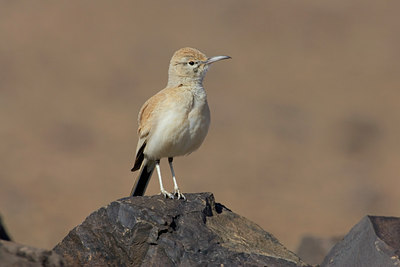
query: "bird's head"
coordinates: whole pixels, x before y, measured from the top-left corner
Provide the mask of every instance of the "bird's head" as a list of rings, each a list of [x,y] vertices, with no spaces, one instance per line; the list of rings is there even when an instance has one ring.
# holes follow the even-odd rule
[[[207,58],[205,54],[196,49],[187,47],[177,50],[171,59],[169,69],[169,86],[175,86],[181,84],[201,83],[211,63],[221,60],[231,58],[228,56],[218,56]]]

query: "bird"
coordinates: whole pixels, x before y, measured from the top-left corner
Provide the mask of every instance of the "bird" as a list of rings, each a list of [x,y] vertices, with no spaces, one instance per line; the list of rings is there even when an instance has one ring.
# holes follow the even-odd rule
[[[174,157],[187,155],[198,149],[206,137],[210,123],[210,112],[207,100],[207,95],[202,83],[210,64],[222,60],[232,58],[228,56],[220,56],[208,57],[198,49],[187,47],[178,50],[173,54],[169,65],[167,86],[147,100],[142,106],[138,115],[138,140],[134,164],[131,170],[132,172],[140,170],[139,174],[129,196],[143,196],[154,170],[157,170],[161,194],[166,198],[186,199],[179,189],[176,179],[173,164]],[[167,158],[172,176],[174,187],[174,192],[170,193],[164,189],[161,175],[160,162],[161,158]]]

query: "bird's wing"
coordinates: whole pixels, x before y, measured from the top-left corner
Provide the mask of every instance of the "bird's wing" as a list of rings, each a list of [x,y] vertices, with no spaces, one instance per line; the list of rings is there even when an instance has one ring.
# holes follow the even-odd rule
[[[157,115],[158,116],[162,115],[162,111],[169,110],[176,106],[176,102],[180,103],[180,106],[183,106],[185,110],[183,117],[185,117],[189,111],[193,101],[191,97],[187,97],[188,93],[191,96],[191,95],[188,91],[182,90],[182,86],[180,85],[176,87],[166,88],[156,94],[146,101],[142,107],[139,113],[138,118],[138,125],[139,123],[138,132],[139,138],[136,151],[136,157],[134,165],[132,171],[138,170],[142,164],[144,157],[144,151],[150,134],[154,125],[158,119]]]
[[[138,117],[138,123],[139,125],[138,130],[138,134],[140,139],[144,138],[149,134],[150,130],[155,118],[156,110],[157,110],[159,105],[163,102],[166,97],[164,90],[162,90],[155,95],[153,96],[145,102],[140,111]]]
[[[156,114],[160,114],[159,110],[163,108],[168,107],[172,104],[178,100],[181,105],[188,101],[181,98],[186,94],[182,95],[183,90],[182,89],[182,85],[178,85],[180,86],[174,87],[166,88],[160,91],[156,94],[147,100],[143,105],[139,113],[138,118],[138,122],[139,126],[138,130],[139,138],[146,137],[149,133],[153,124],[156,119]],[[187,100],[189,100],[191,105],[191,98]],[[173,100],[170,99],[173,98]]]
[[[144,151],[148,135],[149,135],[154,118],[155,110],[165,96],[165,94],[161,91],[146,101],[141,108],[138,117],[138,125],[139,123],[138,132],[139,138],[136,150],[136,156],[134,165],[131,171],[135,171],[140,168],[144,159]]]

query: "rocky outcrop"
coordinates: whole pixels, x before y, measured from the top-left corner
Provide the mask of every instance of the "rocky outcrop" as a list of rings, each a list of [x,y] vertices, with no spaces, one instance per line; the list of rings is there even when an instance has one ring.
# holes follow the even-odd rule
[[[308,266],[296,255],[288,250],[273,236],[242,216],[236,214],[221,204],[215,202],[212,193],[201,193],[197,194],[186,194],[187,200],[176,200],[166,199],[160,195],[152,196],[126,198],[115,201],[91,214],[79,225],[72,230],[52,251],[36,248],[7,241],[0,240],[0,266],[44,266],[48,267],[69,266],[273,266]],[[320,267],[343,266],[400,266],[400,218],[392,217],[366,216],[340,241],[332,248]],[[306,237],[299,247],[298,253],[311,264],[319,263],[322,256],[336,240],[336,238],[326,239]]]
[[[66,266],[65,262],[60,255],[56,254],[55,252],[19,244],[12,242],[0,240],[0,266],[8,266],[31,267],[37,267],[41,266],[46,267],[57,267]]]
[[[353,227],[349,233],[345,236],[343,240],[336,244],[325,258],[321,266],[331,267],[336,266],[400,266],[400,218],[393,217],[371,216],[365,216],[358,224]]]
[[[203,193],[199,194],[186,194],[187,201],[166,199],[162,196],[136,197],[126,198],[113,202],[91,214],[84,222],[76,227],[53,250],[63,256],[69,265],[100,266],[200,266],[210,265],[221,266],[303,266],[307,265],[294,254],[281,245],[277,239],[254,223],[234,213],[224,206],[215,202],[212,193]]]

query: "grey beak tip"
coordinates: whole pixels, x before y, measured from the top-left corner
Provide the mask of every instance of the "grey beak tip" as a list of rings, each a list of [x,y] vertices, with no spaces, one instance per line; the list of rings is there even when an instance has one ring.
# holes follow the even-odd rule
[[[208,61],[207,59],[206,64],[210,64],[215,62],[218,61],[226,59],[231,59],[231,57],[229,56],[213,56],[215,57],[208,58]]]

